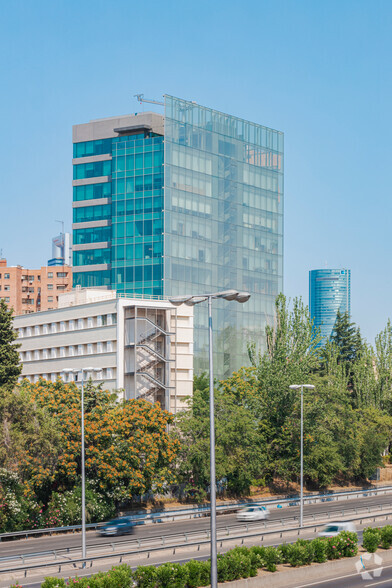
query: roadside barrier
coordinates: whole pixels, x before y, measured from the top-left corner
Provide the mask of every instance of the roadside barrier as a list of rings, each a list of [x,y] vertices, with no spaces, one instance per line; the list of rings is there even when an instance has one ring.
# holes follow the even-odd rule
[[[196,518],[210,515],[210,505],[203,505],[183,509],[145,513],[140,513],[129,516],[134,520],[136,524],[146,524],[172,521],[176,520]],[[308,504],[333,501],[346,500],[370,496],[384,495],[392,493],[392,486],[386,486],[378,488],[370,489],[365,489],[335,493],[307,495],[304,498],[304,505]],[[265,506],[269,508],[274,506],[278,507],[282,506],[287,507],[299,505],[299,497],[289,497],[281,499],[274,499],[259,501],[251,501],[220,504],[216,506],[217,514],[227,514],[235,511],[243,507],[252,506]],[[55,527],[43,529],[34,529],[5,533],[0,533],[0,541],[16,538],[27,538],[34,535],[51,535],[54,533],[66,533],[80,531],[82,525],[72,525],[74,526]],[[93,524],[87,524],[85,528],[93,530],[98,528],[103,523],[97,523]]]

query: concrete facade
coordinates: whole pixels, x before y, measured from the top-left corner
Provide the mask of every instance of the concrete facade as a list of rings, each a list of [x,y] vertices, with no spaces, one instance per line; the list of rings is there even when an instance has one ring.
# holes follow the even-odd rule
[[[69,376],[63,373],[64,369],[79,369],[83,367],[101,368],[102,372],[98,376],[105,388],[118,391],[120,396],[126,399],[143,398],[152,402],[160,402],[161,406],[174,413],[186,406],[186,398],[192,395],[193,387],[193,308],[183,305],[177,309],[167,301],[121,298],[112,291],[77,289],[60,297],[58,309],[15,317],[14,326],[19,335],[20,355],[23,366],[21,378],[37,381],[40,377],[54,381],[59,377],[68,380]]]

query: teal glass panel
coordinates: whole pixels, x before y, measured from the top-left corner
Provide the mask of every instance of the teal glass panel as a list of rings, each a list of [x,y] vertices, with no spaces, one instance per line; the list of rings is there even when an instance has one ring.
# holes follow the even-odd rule
[[[205,293],[229,289],[245,290],[251,293],[251,299],[245,305],[215,299],[213,305],[214,345],[214,367],[217,378],[224,378],[243,365],[248,364],[247,343],[265,341],[265,326],[273,321],[275,296],[283,289],[283,133],[177,98],[165,96],[165,134],[164,157],[165,164],[164,243],[165,264],[164,269],[164,296]],[[208,369],[208,343],[207,312],[204,304],[195,307],[194,324],[195,328],[194,365],[196,373]]]
[[[162,237],[163,223],[163,137],[158,136],[153,138],[138,139],[113,145],[112,160],[112,247],[111,253],[112,275],[112,287],[119,288],[126,294],[153,294],[162,296],[163,291],[162,272],[163,241]],[[157,149],[153,156],[152,148]]]
[[[73,262],[74,266],[88,265],[101,264],[109,264],[111,259],[110,252],[110,248],[103,249],[95,249],[79,251],[73,251]]]
[[[73,223],[86,222],[90,222],[96,220],[103,220],[111,218],[111,204],[102,205],[83,207],[73,209]]]
[[[105,154],[111,154],[112,139],[103,139],[101,140],[92,141],[77,143],[74,144],[74,158]]]
[[[92,227],[90,228],[78,229],[74,230],[73,235],[73,244],[82,244],[103,242],[107,242],[111,241],[111,227]]]
[[[83,179],[95,177],[108,176],[111,174],[111,167],[112,163],[109,159],[109,161],[102,161],[80,164],[73,166],[73,179]]]
[[[79,286],[84,287],[110,286],[111,280],[111,274],[110,270],[106,270],[102,271],[93,271],[83,272],[73,271],[73,287]]]
[[[102,198],[107,198],[111,196],[111,182],[105,182],[107,183],[92,184],[80,186],[73,186],[73,200],[76,201],[88,200]]]

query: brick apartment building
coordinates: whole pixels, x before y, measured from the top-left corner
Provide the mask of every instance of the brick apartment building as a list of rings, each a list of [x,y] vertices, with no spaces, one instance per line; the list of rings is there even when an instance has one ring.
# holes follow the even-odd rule
[[[72,267],[67,265],[61,266],[45,266],[38,269],[32,270],[24,268],[20,265],[16,266],[8,267],[6,259],[0,259],[0,298],[5,300],[8,306],[13,308],[15,316],[40,311],[56,309],[58,305],[58,294],[72,290]]]

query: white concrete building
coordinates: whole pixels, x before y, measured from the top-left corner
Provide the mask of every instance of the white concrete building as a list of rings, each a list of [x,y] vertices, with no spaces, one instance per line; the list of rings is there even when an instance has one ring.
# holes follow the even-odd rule
[[[125,398],[143,398],[153,402],[159,401],[162,407],[175,413],[185,406],[185,399],[193,394],[193,308],[185,305],[174,307],[169,301],[164,301],[117,297],[115,291],[77,289],[59,296],[59,309],[16,316],[14,320],[14,328],[19,332],[20,354],[23,368],[21,377],[36,381],[41,377],[55,381],[59,376],[66,379],[63,369],[79,369],[83,367],[102,368],[96,377],[104,382],[104,387],[118,392]]]

